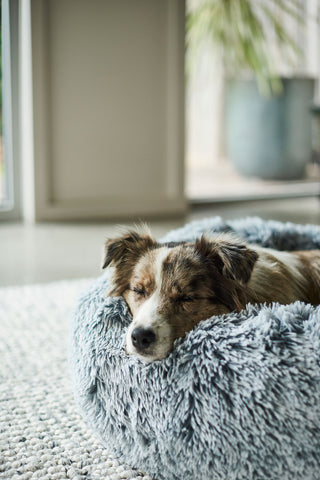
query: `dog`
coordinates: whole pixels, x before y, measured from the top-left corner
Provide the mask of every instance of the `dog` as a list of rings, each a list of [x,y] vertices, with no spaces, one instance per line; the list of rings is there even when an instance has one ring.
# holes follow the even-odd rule
[[[252,304],[277,302],[281,304],[289,304],[297,300],[315,305],[320,304],[320,250],[284,252],[249,244],[230,234],[203,235],[193,243],[183,242],[158,243],[148,231],[131,230],[120,237],[106,241],[103,267],[114,266],[111,290],[107,294],[113,296],[123,296],[130,310],[133,318],[126,335],[126,354],[134,355],[147,362],[163,359],[169,354],[176,339],[184,336],[201,321],[216,315],[220,315],[244,309],[248,303]]]

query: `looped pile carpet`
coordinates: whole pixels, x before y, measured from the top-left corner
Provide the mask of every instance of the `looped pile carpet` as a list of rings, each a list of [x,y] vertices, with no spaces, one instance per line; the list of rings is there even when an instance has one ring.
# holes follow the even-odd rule
[[[110,455],[82,421],[74,402],[67,359],[68,329],[68,321],[76,299],[80,293],[88,284],[88,280],[79,280],[32,286],[0,288],[0,478],[7,480],[27,480],[31,479],[52,480],[72,479],[77,480],[118,480],[122,479],[137,480],[152,480],[149,476],[120,462]]]

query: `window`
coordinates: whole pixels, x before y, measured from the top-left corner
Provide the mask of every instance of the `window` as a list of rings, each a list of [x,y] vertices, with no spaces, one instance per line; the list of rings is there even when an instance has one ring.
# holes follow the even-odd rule
[[[19,4],[18,0],[0,0],[1,27],[0,36],[1,51],[0,62],[0,219],[15,219],[19,218],[19,209],[18,168],[17,155],[19,146],[18,139],[18,124],[17,120],[18,100],[18,84],[19,80],[18,71],[18,18]]]
[[[1,210],[11,210],[13,206],[12,164],[11,145],[11,123],[10,119],[11,113],[11,93],[10,88],[11,84],[10,79],[10,32],[8,4],[5,0],[1,0],[1,21],[0,42],[1,46],[0,57],[0,142],[0,206]]]
[[[319,29],[320,0],[292,0],[292,4],[301,5],[305,12],[305,24],[303,29],[292,17],[286,20],[287,29],[291,36],[302,48],[302,55],[291,61],[288,54],[282,57],[274,46],[274,60],[278,74],[284,78],[286,89],[283,93],[285,108],[276,106],[279,117],[273,116],[273,112],[255,97],[247,98],[244,91],[233,87],[230,92],[219,49],[214,50],[208,42],[203,42],[196,55],[187,57],[189,67],[191,59],[193,68],[189,72],[186,95],[186,192],[190,201],[194,203],[212,201],[247,200],[299,196],[314,196],[319,194],[320,164],[315,155],[311,156],[311,128],[313,119],[310,108],[314,101],[319,106],[320,98]],[[266,142],[269,132],[265,127],[258,129],[259,124],[252,112],[262,113],[264,123],[267,114],[269,124],[277,136],[272,142]],[[187,0],[186,4],[189,11],[206,3],[199,0]],[[201,32],[202,23],[194,21],[189,27]],[[234,102],[240,100],[245,110],[240,111],[234,107]],[[296,118],[302,121],[303,128],[293,122]],[[255,135],[250,127],[250,120],[257,129]],[[249,1],[251,5],[257,4],[261,6],[264,2]],[[268,0],[268,4],[278,7],[277,2]],[[258,141],[261,137],[263,149],[258,148]],[[294,110],[299,110],[299,115],[291,115]],[[223,25],[221,18],[217,30]],[[284,122],[286,111],[289,120]],[[301,98],[301,102],[297,108],[297,100]],[[246,163],[239,162],[240,156]],[[283,127],[283,133],[278,125]],[[269,151],[264,157],[264,151]],[[216,14],[213,21],[217,21]],[[226,24],[226,31],[230,24]],[[320,138],[316,138],[319,144]]]

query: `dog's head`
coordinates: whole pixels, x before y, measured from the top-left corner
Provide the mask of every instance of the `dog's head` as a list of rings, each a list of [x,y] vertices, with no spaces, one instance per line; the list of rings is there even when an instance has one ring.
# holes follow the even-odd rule
[[[172,348],[175,339],[182,337],[191,330],[202,320],[218,315],[241,309],[245,306],[246,300],[243,286],[249,281],[253,267],[258,257],[257,253],[238,240],[227,235],[218,235],[211,238],[204,235],[193,243],[174,243],[162,244],[155,241],[149,234],[131,231],[120,237],[106,242],[104,268],[109,265],[114,266],[113,283],[110,295],[124,297],[133,315],[133,320],[129,327],[126,337],[126,351],[147,361],[165,358]]]

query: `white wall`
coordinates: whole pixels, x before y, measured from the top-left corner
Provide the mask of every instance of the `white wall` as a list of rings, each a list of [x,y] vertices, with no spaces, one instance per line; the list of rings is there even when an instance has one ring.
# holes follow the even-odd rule
[[[184,186],[184,0],[31,0],[32,62],[33,90],[34,142],[35,220],[102,218],[178,213],[185,210]]]

